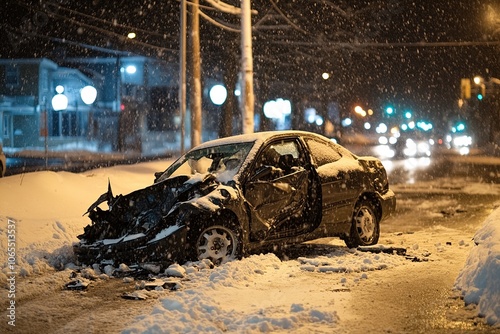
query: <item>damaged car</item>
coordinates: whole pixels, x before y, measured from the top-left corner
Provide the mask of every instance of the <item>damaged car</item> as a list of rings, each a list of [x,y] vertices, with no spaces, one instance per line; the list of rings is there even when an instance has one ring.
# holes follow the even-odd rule
[[[158,172],[152,185],[125,195],[113,195],[111,187],[87,210],[91,222],[78,237],[80,241],[74,245],[74,251],[80,263],[86,264],[103,263],[159,263],[163,265],[206,259],[218,264],[250,254],[323,237],[341,237],[350,248],[377,244],[379,238],[381,221],[393,213],[396,205],[395,193],[390,189],[386,170],[378,158],[357,156],[345,148],[320,135],[302,131],[271,131],[221,138],[201,144],[180,157],[163,172]],[[106,202],[107,210],[99,207]]]

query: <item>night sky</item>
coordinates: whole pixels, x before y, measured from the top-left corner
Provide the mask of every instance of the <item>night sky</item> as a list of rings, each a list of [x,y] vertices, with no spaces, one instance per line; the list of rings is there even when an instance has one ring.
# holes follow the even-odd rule
[[[500,12],[500,1],[399,1],[395,0],[375,1],[335,1],[319,0],[299,1],[255,0],[251,6],[259,12],[252,19],[254,24],[253,43],[255,80],[258,88],[274,80],[288,82],[288,90],[300,95],[303,88],[308,93],[312,86],[337,100],[346,110],[354,103],[361,103],[370,108],[381,108],[388,103],[413,110],[425,117],[434,118],[445,117],[455,108],[459,94],[460,78],[478,75],[500,77],[499,46],[500,34],[494,31],[500,28],[500,18],[496,22],[488,21],[488,15],[496,11]],[[113,53],[104,50],[117,50],[159,58],[169,61],[177,61],[179,44],[179,2],[175,0],[165,1],[110,1],[90,0],[75,2],[67,0],[51,1],[19,1],[7,0],[2,27],[1,58],[47,57],[57,62],[69,56],[102,56]],[[238,57],[239,34],[216,27],[201,19],[202,61],[207,73],[212,69],[224,69],[230,58]],[[238,28],[237,17],[203,8],[203,12],[220,21]],[[326,70],[333,76],[327,83],[321,83],[320,74]],[[137,31],[138,36],[133,42],[123,37],[130,30]],[[239,6],[240,0],[224,1]],[[208,5],[206,1],[200,0],[201,5]]]

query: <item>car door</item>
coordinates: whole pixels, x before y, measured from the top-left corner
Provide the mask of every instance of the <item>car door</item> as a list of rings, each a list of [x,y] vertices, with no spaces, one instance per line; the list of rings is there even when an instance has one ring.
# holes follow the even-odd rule
[[[292,140],[285,140],[267,145],[256,158],[254,167],[249,179],[244,188],[244,195],[251,208],[251,230],[255,239],[263,239],[271,234],[282,235],[288,235],[300,232],[301,221],[308,200],[309,172],[301,163],[303,156],[296,141]]]
[[[346,170],[346,162],[339,151],[330,143],[310,138],[305,140],[311,152],[321,183],[321,192],[323,216],[322,220],[327,224],[349,221],[352,217],[352,212],[359,190],[356,185],[359,181],[356,180],[356,172]],[[353,162],[349,157],[343,157]]]

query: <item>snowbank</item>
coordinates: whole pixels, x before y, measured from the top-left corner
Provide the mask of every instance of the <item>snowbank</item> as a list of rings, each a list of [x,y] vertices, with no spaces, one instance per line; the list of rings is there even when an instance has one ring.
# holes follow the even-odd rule
[[[126,193],[150,185],[154,179],[154,172],[165,170],[172,161],[155,161],[136,165],[128,165],[97,169],[83,173],[56,172],[46,171],[15,175],[0,179],[0,286],[4,287],[9,272],[13,272],[10,266],[14,261],[16,274],[22,277],[60,269],[74,260],[72,244],[78,240],[76,236],[83,233],[83,228],[91,222],[88,217],[83,215],[89,206],[103,193],[107,191],[108,179],[115,194]]]
[[[488,324],[494,325],[500,329],[500,207],[489,216],[481,228],[476,233],[473,239],[476,246],[471,250],[466,263],[458,276],[455,284],[457,289],[461,290],[464,300],[466,304],[477,304],[480,316],[485,317]]]

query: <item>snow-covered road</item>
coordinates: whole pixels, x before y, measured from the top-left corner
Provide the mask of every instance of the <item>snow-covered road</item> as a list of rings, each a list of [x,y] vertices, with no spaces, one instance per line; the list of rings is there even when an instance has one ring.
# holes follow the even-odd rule
[[[489,307],[484,314],[497,328],[485,325],[483,318],[477,318],[478,309],[473,306],[465,307],[459,292],[452,290],[472,251],[479,248],[472,240],[474,233],[482,227],[488,214],[492,214],[491,225],[498,226],[498,215],[494,210],[499,204],[500,186],[443,180],[411,187],[395,186],[395,190],[406,194],[417,191],[423,194],[418,200],[409,195],[400,203],[402,211],[382,228],[381,248],[397,247],[406,249],[407,256],[350,250],[338,239],[320,239],[299,250],[291,249],[280,258],[273,254],[256,255],[211,269],[203,262],[171,268],[170,274],[178,277],[158,276],[161,282],[173,282],[177,290],[159,287],[150,291],[141,289],[145,283],[144,277],[113,277],[87,268],[76,277],[91,284],[85,291],[70,291],[63,288],[77,268],[72,265],[71,244],[89,220],[81,216],[95,199],[105,191],[109,177],[116,193],[126,193],[152,183],[154,172],[165,168],[168,162],[156,161],[133,166],[122,166],[91,171],[82,174],[43,172],[0,178],[0,248],[7,250],[0,252],[0,281],[3,286],[1,332],[68,332],[185,333],[197,332],[270,333],[290,332],[307,333],[353,333],[422,332],[431,333],[499,332],[500,289],[489,288]],[[463,211],[457,202],[424,195],[438,188],[457,193],[477,194],[489,199],[478,212],[469,212],[462,224],[421,224],[419,229],[395,228],[408,222],[438,221],[436,213]],[[16,259],[14,280],[12,285],[9,263],[11,255]],[[491,264],[489,275],[500,275],[499,265]],[[134,300],[122,298],[124,292],[146,299]],[[15,241],[15,253],[8,254],[9,241]],[[494,230],[483,233],[483,237],[496,236]],[[493,243],[491,251],[499,253],[498,244]],[[8,323],[13,313],[15,327]],[[475,259],[484,261],[484,255],[478,254]],[[442,187],[443,183],[453,183],[453,187]],[[7,239],[11,234],[15,235],[15,240]],[[14,311],[8,309],[14,301]],[[8,297],[14,288],[14,297]]]

